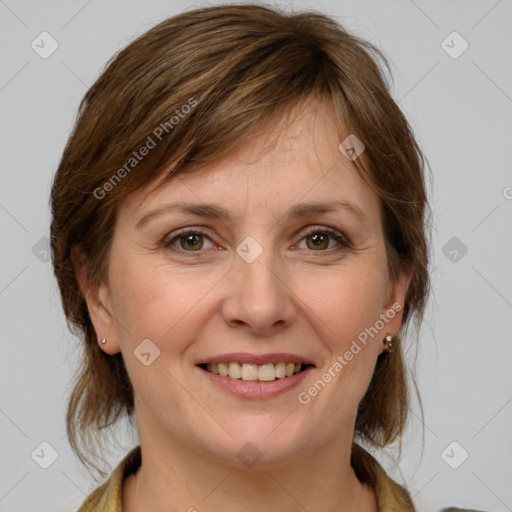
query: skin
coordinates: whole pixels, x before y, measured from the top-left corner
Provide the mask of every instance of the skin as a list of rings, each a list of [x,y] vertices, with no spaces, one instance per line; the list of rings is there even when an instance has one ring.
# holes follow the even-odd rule
[[[174,179],[158,189],[154,184],[129,196],[119,209],[109,262],[108,279],[98,288],[87,287],[86,298],[98,339],[107,338],[108,342],[100,348],[111,355],[121,351],[135,391],[135,409],[143,460],[140,470],[128,478],[123,491],[123,511],[287,511],[378,511],[373,489],[360,484],[349,462],[358,405],[368,386],[386,335],[398,332],[402,321],[401,311],[305,406],[296,399],[324,374],[365,328],[370,327],[396,303],[403,304],[410,277],[404,272],[396,283],[391,281],[388,271],[378,197],[360,177],[354,164],[339,153],[333,106],[328,100],[309,101],[295,108],[293,118],[284,118],[225,159]],[[316,365],[297,388],[271,399],[249,400],[233,396],[211,384],[196,364],[201,359],[231,352],[269,353],[288,352],[309,358]],[[146,213],[176,200],[219,205],[230,211],[229,219],[204,218],[175,210],[154,217],[139,229],[135,226]],[[296,218],[284,217],[291,207],[308,202],[350,201],[364,211],[366,222],[343,209]],[[235,250],[248,235],[254,238],[264,251],[253,263],[247,263]],[[147,338],[159,348],[160,356],[146,367],[132,352]],[[262,457],[252,468],[246,468],[236,454],[248,441],[257,447]],[[177,229],[203,229],[207,235],[198,239],[175,238]],[[350,240],[349,248],[324,233],[329,227]],[[304,234],[307,227],[314,227],[317,236]],[[324,234],[318,246],[312,243]]]

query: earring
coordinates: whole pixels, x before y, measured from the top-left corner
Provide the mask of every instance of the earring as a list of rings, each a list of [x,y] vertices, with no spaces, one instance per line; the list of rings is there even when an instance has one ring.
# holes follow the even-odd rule
[[[385,339],[385,346],[384,350],[389,353],[393,352],[393,348],[395,341],[398,341],[398,336],[394,335],[387,335]]]
[[[106,344],[107,341],[105,337],[101,340],[101,344]]]

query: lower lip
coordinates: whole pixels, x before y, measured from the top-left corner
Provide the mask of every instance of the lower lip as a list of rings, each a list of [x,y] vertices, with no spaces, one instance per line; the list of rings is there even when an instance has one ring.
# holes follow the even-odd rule
[[[273,398],[283,394],[291,390],[296,387],[301,383],[312,368],[311,367],[297,374],[267,382],[257,381],[244,381],[240,379],[233,379],[229,377],[224,377],[207,371],[199,367],[200,370],[212,383],[238,397],[251,400],[260,400]]]

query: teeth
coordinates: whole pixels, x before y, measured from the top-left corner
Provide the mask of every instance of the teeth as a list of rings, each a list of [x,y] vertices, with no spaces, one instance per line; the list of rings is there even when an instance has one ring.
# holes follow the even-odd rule
[[[219,374],[224,377],[228,376],[229,372],[229,367],[227,364],[223,363],[219,363],[218,366]]]
[[[237,363],[229,363],[229,369],[228,376],[231,378],[236,379],[240,379],[241,377],[241,366]]]
[[[241,376],[242,380],[247,381],[253,381],[258,379],[258,365],[252,364],[243,364],[241,367]]]
[[[286,377],[286,364],[284,363],[277,363],[275,366],[275,377],[278,378],[282,378]]]
[[[276,374],[274,364],[270,363],[268,364],[260,365],[258,368],[258,380],[263,381],[271,381],[275,380],[276,376]]]
[[[211,373],[225,377],[229,377],[233,379],[240,379],[244,381],[260,381],[267,382],[292,376],[300,372],[302,368],[302,364],[288,363],[269,363],[261,365],[251,364],[246,363],[242,364],[235,362],[227,363],[207,364],[205,369]]]

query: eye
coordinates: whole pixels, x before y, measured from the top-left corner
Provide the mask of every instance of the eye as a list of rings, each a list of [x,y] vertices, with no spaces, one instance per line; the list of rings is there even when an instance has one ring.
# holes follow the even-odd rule
[[[165,248],[170,249],[174,248],[178,250],[182,250],[188,252],[197,252],[204,248],[208,249],[213,247],[205,247],[205,240],[211,241],[205,232],[200,230],[191,230],[189,229],[172,233],[172,238],[167,237],[164,241],[163,244]],[[175,247],[177,243],[179,247]]]
[[[342,234],[334,230],[327,228],[314,227],[306,231],[301,241],[305,239],[307,248],[317,252],[322,252],[328,249],[333,249],[331,242],[335,242],[339,245],[338,249],[345,247],[348,248],[351,246],[347,238]]]
[[[194,252],[200,252],[204,249],[213,249],[214,245],[207,233],[200,229],[191,229],[188,228],[172,233],[165,238],[163,242],[163,248],[175,251]],[[343,234],[330,228],[314,227],[305,232],[301,241],[305,241],[307,249],[317,252],[323,252],[334,249],[334,251],[344,248],[350,248],[351,244]],[[299,245],[300,250],[305,248]]]

